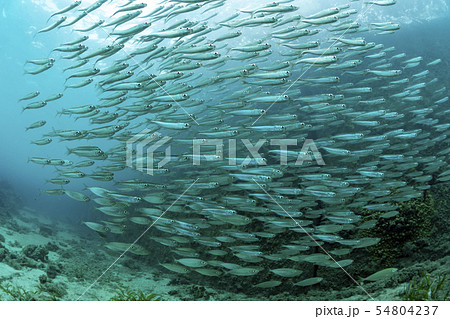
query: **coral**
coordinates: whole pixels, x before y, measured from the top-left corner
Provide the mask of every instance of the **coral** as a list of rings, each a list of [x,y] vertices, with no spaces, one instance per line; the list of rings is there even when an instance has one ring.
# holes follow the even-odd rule
[[[449,296],[450,294],[450,289],[448,285],[447,275],[440,275],[434,278],[428,273],[422,271],[422,277],[415,277],[408,287],[405,291],[402,299],[408,301],[446,301],[450,300]]]
[[[6,257],[9,253],[9,251],[5,248],[0,248],[0,262],[2,262]]]
[[[57,283],[46,281],[48,282],[42,283],[39,285],[39,289],[41,292],[45,292],[49,294],[51,300],[58,300],[60,299],[67,294],[67,290],[65,288],[65,284],[61,283]]]
[[[152,293],[146,294],[140,290],[134,291],[129,288],[119,288],[119,293],[110,299],[110,301],[160,301],[162,300],[160,296]]]
[[[55,244],[51,242],[50,242],[45,246],[49,251],[53,251],[54,252],[59,250],[59,247]]]
[[[34,260],[38,261],[42,261],[44,262],[48,260],[48,249],[44,246],[28,245],[22,249],[23,254],[28,257]]]
[[[398,215],[389,219],[385,219],[378,217],[386,212],[366,212],[364,215],[364,220],[378,220],[376,226],[369,230],[362,231],[363,236],[381,238],[380,242],[376,245],[369,248],[371,255],[377,260],[387,267],[396,265],[399,258],[403,256],[408,250],[411,245],[428,236],[431,232],[433,224],[432,220],[435,213],[433,197],[429,194],[424,194],[423,197],[418,198],[405,202],[398,203]]]
[[[61,265],[51,263],[49,264],[48,264],[46,272],[48,277],[48,278],[52,279],[56,278],[57,275],[61,273]]]

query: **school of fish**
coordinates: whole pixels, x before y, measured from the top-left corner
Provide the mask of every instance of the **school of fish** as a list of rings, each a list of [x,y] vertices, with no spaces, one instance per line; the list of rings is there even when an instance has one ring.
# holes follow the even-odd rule
[[[190,275],[193,279],[225,276],[248,280],[256,289],[272,288],[287,282],[302,288],[321,283],[320,269],[343,268],[353,263],[352,252],[378,244],[380,238],[360,237],[357,232],[375,227],[377,220],[362,220],[369,211],[383,212],[382,219],[397,216],[397,204],[422,196],[434,183],[450,181],[449,98],[447,88],[436,76],[441,59],[428,60],[364,39],[368,37],[380,39],[401,29],[395,21],[364,24],[361,20],[362,8],[376,10],[395,5],[396,0],[349,1],[344,5],[304,16],[301,1],[249,2],[225,16],[228,0],[164,0],[151,7],[144,2],[100,0],[85,8],[79,0],[52,14],[47,25],[36,34],[72,28],[74,37],[51,51],[51,57],[26,61],[25,76],[40,76],[57,64],[63,66],[66,80],[55,93],[43,99],[37,90],[20,99],[23,111],[36,113],[36,121],[25,130],[42,131],[42,138],[30,142],[38,147],[59,143],[63,146],[55,158],[33,157],[29,160],[39,165],[53,165],[57,171],[49,181],[56,187],[42,191],[48,194],[66,196],[81,202],[92,201],[104,218],[83,223],[107,240],[104,248],[120,254],[125,251],[138,255],[150,255],[154,246],[120,240],[124,233],[146,236],[166,250],[168,258],[159,265],[163,271]],[[89,105],[74,105],[63,98],[64,90],[98,90],[98,99]],[[129,142],[145,140],[164,145],[153,154],[154,163],[166,161],[165,166],[149,167],[147,154],[130,148]],[[59,116],[74,118],[73,127],[58,127],[57,121],[48,129],[50,120],[40,118],[38,109],[47,108],[50,103]],[[115,6],[114,14],[98,18],[95,12],[102,6]],[[69,188],[72,179],[83,179],[85,190]],[[101,43],[88,37],[94,31],[103,37]],[[393,271],[389,270],[377,273],[376,280]],[[116,145],[105,150],[104,142]]]

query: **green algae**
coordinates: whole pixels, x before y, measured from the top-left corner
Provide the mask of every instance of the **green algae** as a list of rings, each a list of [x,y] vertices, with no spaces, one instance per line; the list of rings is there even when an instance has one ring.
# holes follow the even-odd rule
[[[402,299],[408,301],[446,301],[450,300],[450,290],[447,278],[447,274],[443,275],[439,275],[433,278],[429,273],[422,272],[420,277],[415,277],[409,285],[405,291]]]

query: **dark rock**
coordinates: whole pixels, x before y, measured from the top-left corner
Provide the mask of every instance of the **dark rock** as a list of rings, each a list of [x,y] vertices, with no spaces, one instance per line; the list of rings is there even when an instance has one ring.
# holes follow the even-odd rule
[[[61,273],[61,270],[59,266],[55,264],[49,264],[47,268],[47,274],[48,278],[52,279],[56,278],[57,275]]]
[[[59,248],[56,244],[55,244],[51,242],[50,242],[48,243],[47,243],[46,247],[49,251],[53,251],[54,252],[60,249]]]
[[[43,284],[47,283],[48,279],[49,278],[45,275],[40,275],[39,278],[40,283]]]
[[[204,286],[192,285],[188,287],[188,290],[189,294],[192,298],[192,300],[209,300],[210,294],[206,289]]]
[[[45,237],[50,237],[54,235],[53,232],[53,231],[50,227],[43,225],[41,225],[39,230],[39,234]]]
[[[406,257],[410,257],[414,255],[417,251],[417,246],[412,242],[407,242],[403,248],[403,255]]]
[[[29,258],[30,258],[37,261],[42,261],[44,262],[48,260],[48,249],[44,246],[28,245],[22,249],[23,254]]]
[[[65,288],[65,284],[61,283],[46,282],[46,283],[40,285],[41,290],[46,292],[51,295],[51,299],[49,300],[56,300],[60,299],[67,294],[67,290]]]
[[[8,254],[9,256],[9,251],[5,248],[0,248],[0,262],[2,262],[7,256]]]

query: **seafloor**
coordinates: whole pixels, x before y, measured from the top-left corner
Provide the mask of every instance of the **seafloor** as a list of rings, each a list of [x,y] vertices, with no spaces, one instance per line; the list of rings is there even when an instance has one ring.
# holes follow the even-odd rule
[[[20,200],[8,184],[0,182],[0,300],[76,300],[118,257],[109,254],[103,247],[104,241],[94,233],[79,226],[49,219],[46,214],[20,204]],[[438,185],[432,187],[425,202],[433,206],[422,210],[422,204],[417,201],[404,206],[403,215],[380,226],[378,231],[383,240],[376,246],[352,256],[356,261],[345,269],[356,278],[365,277],[388,266],[400,269],[390,277],[376,282],[364,283],[363,288],[376,300],[401,300],[405,298],[405,292],[414,279],[416,283],[423,281],[426,273],[433,289],[439,280],[445,279],[438,292],[429,298],[445,299],[449,289],[448,280],[444,276],[450,273],[450,239],[448,213],[450,209],[450,185]],[[162,247],[154,246],[155,254],[143,257],[125,255],[82,296],[80,300],[269,300],[368,300],[368,296],[340,270],[324,270],[320,275],[325,278],[320,284],[307,288],[293,286],[287,282],[275,288],[267,289],[257,289],[242,283],[232,283],[226,279],[200,280],[194,277],[169,272],[158,265]],[[420,291],[414,291],[420,300]],[[399,234],[406,234],[403,239]]]

